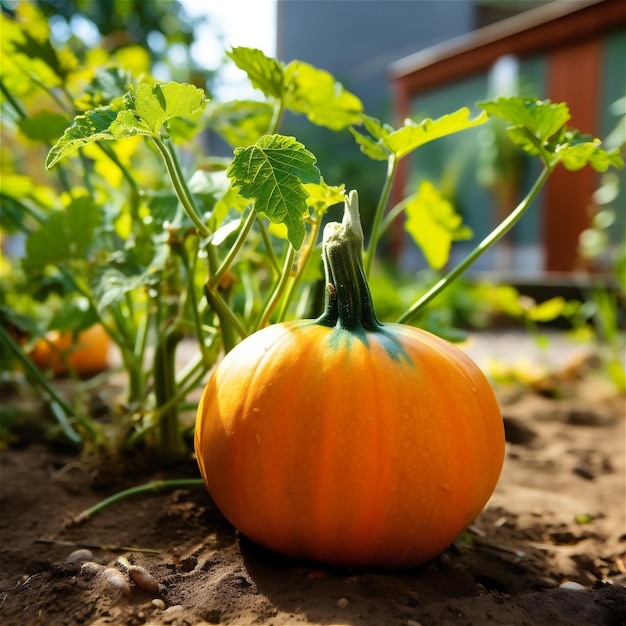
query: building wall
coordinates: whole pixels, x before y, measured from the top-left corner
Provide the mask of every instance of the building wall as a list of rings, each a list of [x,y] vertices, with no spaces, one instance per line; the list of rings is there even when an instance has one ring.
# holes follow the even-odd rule
[[[384,118],[391,110],[391,92],[388,69],[391,62],[416,51],[463,34],[474,28],[476,15],[473,0],[456,0],[452,3],[440,0],[279,0],[277,7],[277,56],[286,62],[296,59],[310,63],[331,73],[363,101],[369,114]]]

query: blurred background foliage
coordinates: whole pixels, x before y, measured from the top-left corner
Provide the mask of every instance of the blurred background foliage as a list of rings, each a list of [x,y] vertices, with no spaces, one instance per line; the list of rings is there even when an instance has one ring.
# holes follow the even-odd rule
[[[41,16],[47,20],[50,30],[50,44],[56,48],[70,49],[80,63],[89,62],[90,52],[96,47],[120,57],[130,58],[135,55],[137,65],[145,64],[146,55],[151,74],[162,80],[175,80],[179,82],[190,82],[211,92],[211,85],[218,68],[203,67],[194,60],[190,50],[197,37],[197,30],[208,17],[190,19],[183,5],[177,0],[35,0],[31,3],[1,0],[2,12],[11,17],[38,20]]]

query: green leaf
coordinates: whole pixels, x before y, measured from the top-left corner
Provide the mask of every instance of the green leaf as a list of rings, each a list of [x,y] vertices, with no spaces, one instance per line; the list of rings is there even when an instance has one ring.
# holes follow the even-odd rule
[[[15,22],[6,18],[2,20],[3,37],[7,37],[5,44],[11,50],[12,54],[19,58],[18,64],[22,66],[21,61],[25,61],[29,70],[35,68],[37,62],[52,71],[54,75],[63,81],[67,74],[67,68],[63,66],[56,51],[49,40],[48,32],[41,31],[37,26],[28,21],[28,18],[38,19],[45,23],[45,17],[36,9],[31,16],[25,16],[26,20],[20,23]],[[40,77],[38,71],[33,77]]]
[[[604,172],[612,165],[620,169],[624,164],[618,149],[608,152],[601,148],[600,140],[581,134],[579,131],[565,127],[571,116],[566,103],[553,103],[549,100],[539,100],[514,97],[478,103],[488,114],[498,116],[513,125],[507,131],[512,141],[528,153],[535,156],[541,156],[551,167],[560,161],[566,169],[576,171],[588,164],[598,171]]]
[[[18,126],[25,136],[32,140],[36,140],[48,143],[54,143],[63,133],[68,125],[68,118],[63,115],[49,111],[42,111],[30,117],[21,118],[18,122]]]
[[[313,209],[317,216],[321,216],[325,214],[330,207],[345,201],[345,185],[337,186],[329,186],[322,178],[319,183],[310,183],[304,185],[305,189],[309,195],[307,199],[307,206]]]
[[[96,109],[77,116],[72,124],[52,148],[47,156],[46,168],[50,169],[61,159],[82,146],[100,140],[112,140],[135,136],[140,133],[149,134],[148,130],[139,126],[132,111],[126,110],[116,110],[110,106]]]
[[[273,115],[273,108],[269,103],[249,100],[236,100],[223,103],[212,103],[209,107],[207,113],[207,119],[209,126],[233,147],[246,147],[255,143],[268,129]]]
[[[98,311],[102,314],[113,304],[119,302],[129,293],[136,289],[151,286],[159,283],[162,279],[162,274],[171,254],[171,250],[168,244],[169,232],[162,230],[157,233],[152,233],[139,236],[123,250],[118,250],[109,256],[106,263],[99,266],[95,280],[94,293]]]
[[[502,97],[494,101],[481,102],[477,105],[490,115],[494,115],[503,119],[515,127],[524,129],[540,142],[545,142],[563,127],[571,117],[567,103],[553,103],[549,100],[540,100],[517,97]]]
[[[242,197],[238,192],[238,188],[234,186],[230,186],[220,199],[216,203],[210,218],[210,223],[212,230],[216,230],[224,221],[228,214],[233,210],[240,213],[244,211],[249,204],[249,200]]]
[[[265,55],[261,50],[252,48],[242,47],[235,47],[231,51],[226,53],[235,63],[238,67],[247,73],[249,79],[254,87],[259,89],[267,96],[281,99],[283,95],[284,67],[282,63],[272,58]]]
[[[52,330],[78,332],[88,328],[98,322],[98,319],[95,312],[89,305],[89,301],[85,298],[81,296],[77,297],[66,297],[61,300],[60,307],[54,312],[47,325],[48,330]]]
[[[116,66],[111,67],[99,68],[85,89],[82,95],[74,101],[74,105],[81,111],[85,111],[97,108],[102,106],[106,106],[114,100],[121,97],[126,94],[132,81],[132,75],[128,71]]]
[[[356,130],[353,126],[348,129],[355,139],[361,150],[365,155],[374,160],[379,160],[386,161],[389,157],[389,151],[384,148],[382,144]]]
[[[563,314],[567,304],[566,300],[562,296],[557,296],[543,302],[535,305],[527,311],[526,315],[530,320],[538,322],[549,322],[555,320]]]
[[[379,141],[398,159],[403,157],[420,146],[436,139],[481,125],[487,121],[488,117],[484,112],[475,118],[469,119],[470,112],[468,108],[462,108],[453,113],[446,115],[434,120],[428,118],[419,123],[407,119],[403,127],[388,134]]]
[[[166,84],[156,83],[152,85],[145,83],[140,84],[136,89],[131,89],[129,95],[132,100],[135,113],[148,127],[153,135],[157,135],[162,125],[172,118],[185,117],[191,116],[198,112],[203,110],[207,102],[204,91],[190,84],[171,82]]]
[[[469,228],[463,225],[461,216],[456,213],[451,203],[443,197],[434,185],[428,181],[423,181],[420,185],[418,192],[405,208],[407,216],[405,228],[423,252],[430,266],[435,269],[440,269],[448,262],[452,241],[471,238],[472,234]]]
[[[50,265],[66,265],[68,261],[79,260],[85,260],[97,229],[103,223],[103,216],[101,211],[89,197],[77,197],[65,209],[52,213],[44,224],[30,234],[26,241],[26,255],[22,263],[25,270],[41,270]]]
[[[191,116],[201,111],[206,105],[204,92],[192,85],[171,82],[164,85],[157,83],[153,85],[143,83],[136,89],[132,89],[122,98],[115,100],[111,105],[94,109],[76,117],[73,123],[53,147],[49,153],[46,162],[46,168],[51,168],[61,159],[80,147],[95,141],[121,139],[140,135],[156,135],[165,122],[173,119]]]
[[[301,246],[305,233],[305,217],[309,214],[306,201],[308,194],[303,185],[307,183],[317,183],[320,179],[319,171],[315,165],[315,157],[293,138],[279,135],[267,135],[260,138],[254,146],[236,149],[234,158],[226,173],[240,189],[240,196],[256,201],[255,208],[259,213],[263,213],[274,223],[283,223],[287,226],[289,240],[296,250]]]
[[[361,121],[363,106],[360,100],[353,94],[345,89],[330,73],[300,61],[292,61],[285,70],[285,106],[293,112],[306,114],[310,122],[335,130],[339,130]]]
[[[559,143],[555,146],[554,151],[565,168],[571,171],[575,171],[581,169],[588,164],[597,171],[604,172],[612,165],[618,168],[624,167],[624,163],[619,154],[619,149],[608,152],[601,148],[601,140],[581,135],[576,131],[564,133],[563,139],[564,143]]]

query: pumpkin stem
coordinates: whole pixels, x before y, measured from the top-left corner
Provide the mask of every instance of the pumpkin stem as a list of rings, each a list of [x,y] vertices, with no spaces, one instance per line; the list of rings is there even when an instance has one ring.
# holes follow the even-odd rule
[[[324,230],[322,247],[325,273],[327,285],[325,312],[316,322],[322,325],[341,328],[357,334],[364,332],[374,332],[382,330],[382,324],[377,318],[363,266],[363,233],[360,220],[357,192],[353,189],[346,198],[342,223],[334,222],[327,224]]]

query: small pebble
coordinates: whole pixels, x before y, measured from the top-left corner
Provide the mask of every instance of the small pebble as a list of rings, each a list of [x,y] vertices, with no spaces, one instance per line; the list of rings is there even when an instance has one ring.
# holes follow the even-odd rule
[[[156,598],[152,600],[151,604],[157,609],[163,611],[165,610],[166,606],[165,602],[161,599],[160,598]]]
[[[560,584],[558,588],[577,591],[585,590],[585,589],[584,585],[574,581],[567,581],[565,582]]]
[[[184,607],[181,605],[173,605],[168,608],[163,612],[162,617],[162,621],[166,624],[170,624],[182,618],[185,611]]]
[[[422,626],[421,623],[411,619],[407,619],[406,624],[406,626]]]
[[[345,597],[341,597],[337,602],[337,607],[341,609],[343,609],[347,607],[350,603],[349,599]]]
[[[127,570],[129,576],[138,587],[147,591],[156,592],[159,590],[159,583],[144,567],[136,565],[130,565]]]
[[[93,560],[93,555],[91,551],[87,549],[79,549],[74,551],[67,556],[65,560],[68,563],[75,563],[75,564]]]
[[[108,587],[122,591],[125,595],[129,594],[131,590],[129,582],[125,575],[117,569],[111,567],[107,567],[102,572],[100,576]]]
[[[92,576],[101,572],[104,568],[104,566],[100,564],[93,561],[86,561],[82,563],[80,571],[82,575],[83,574],[88,576]]]
[[[131,567],[130,563],[126,557],[122,556],[121,556],[116,559],[115,565],[124,570],[127,570]]]

